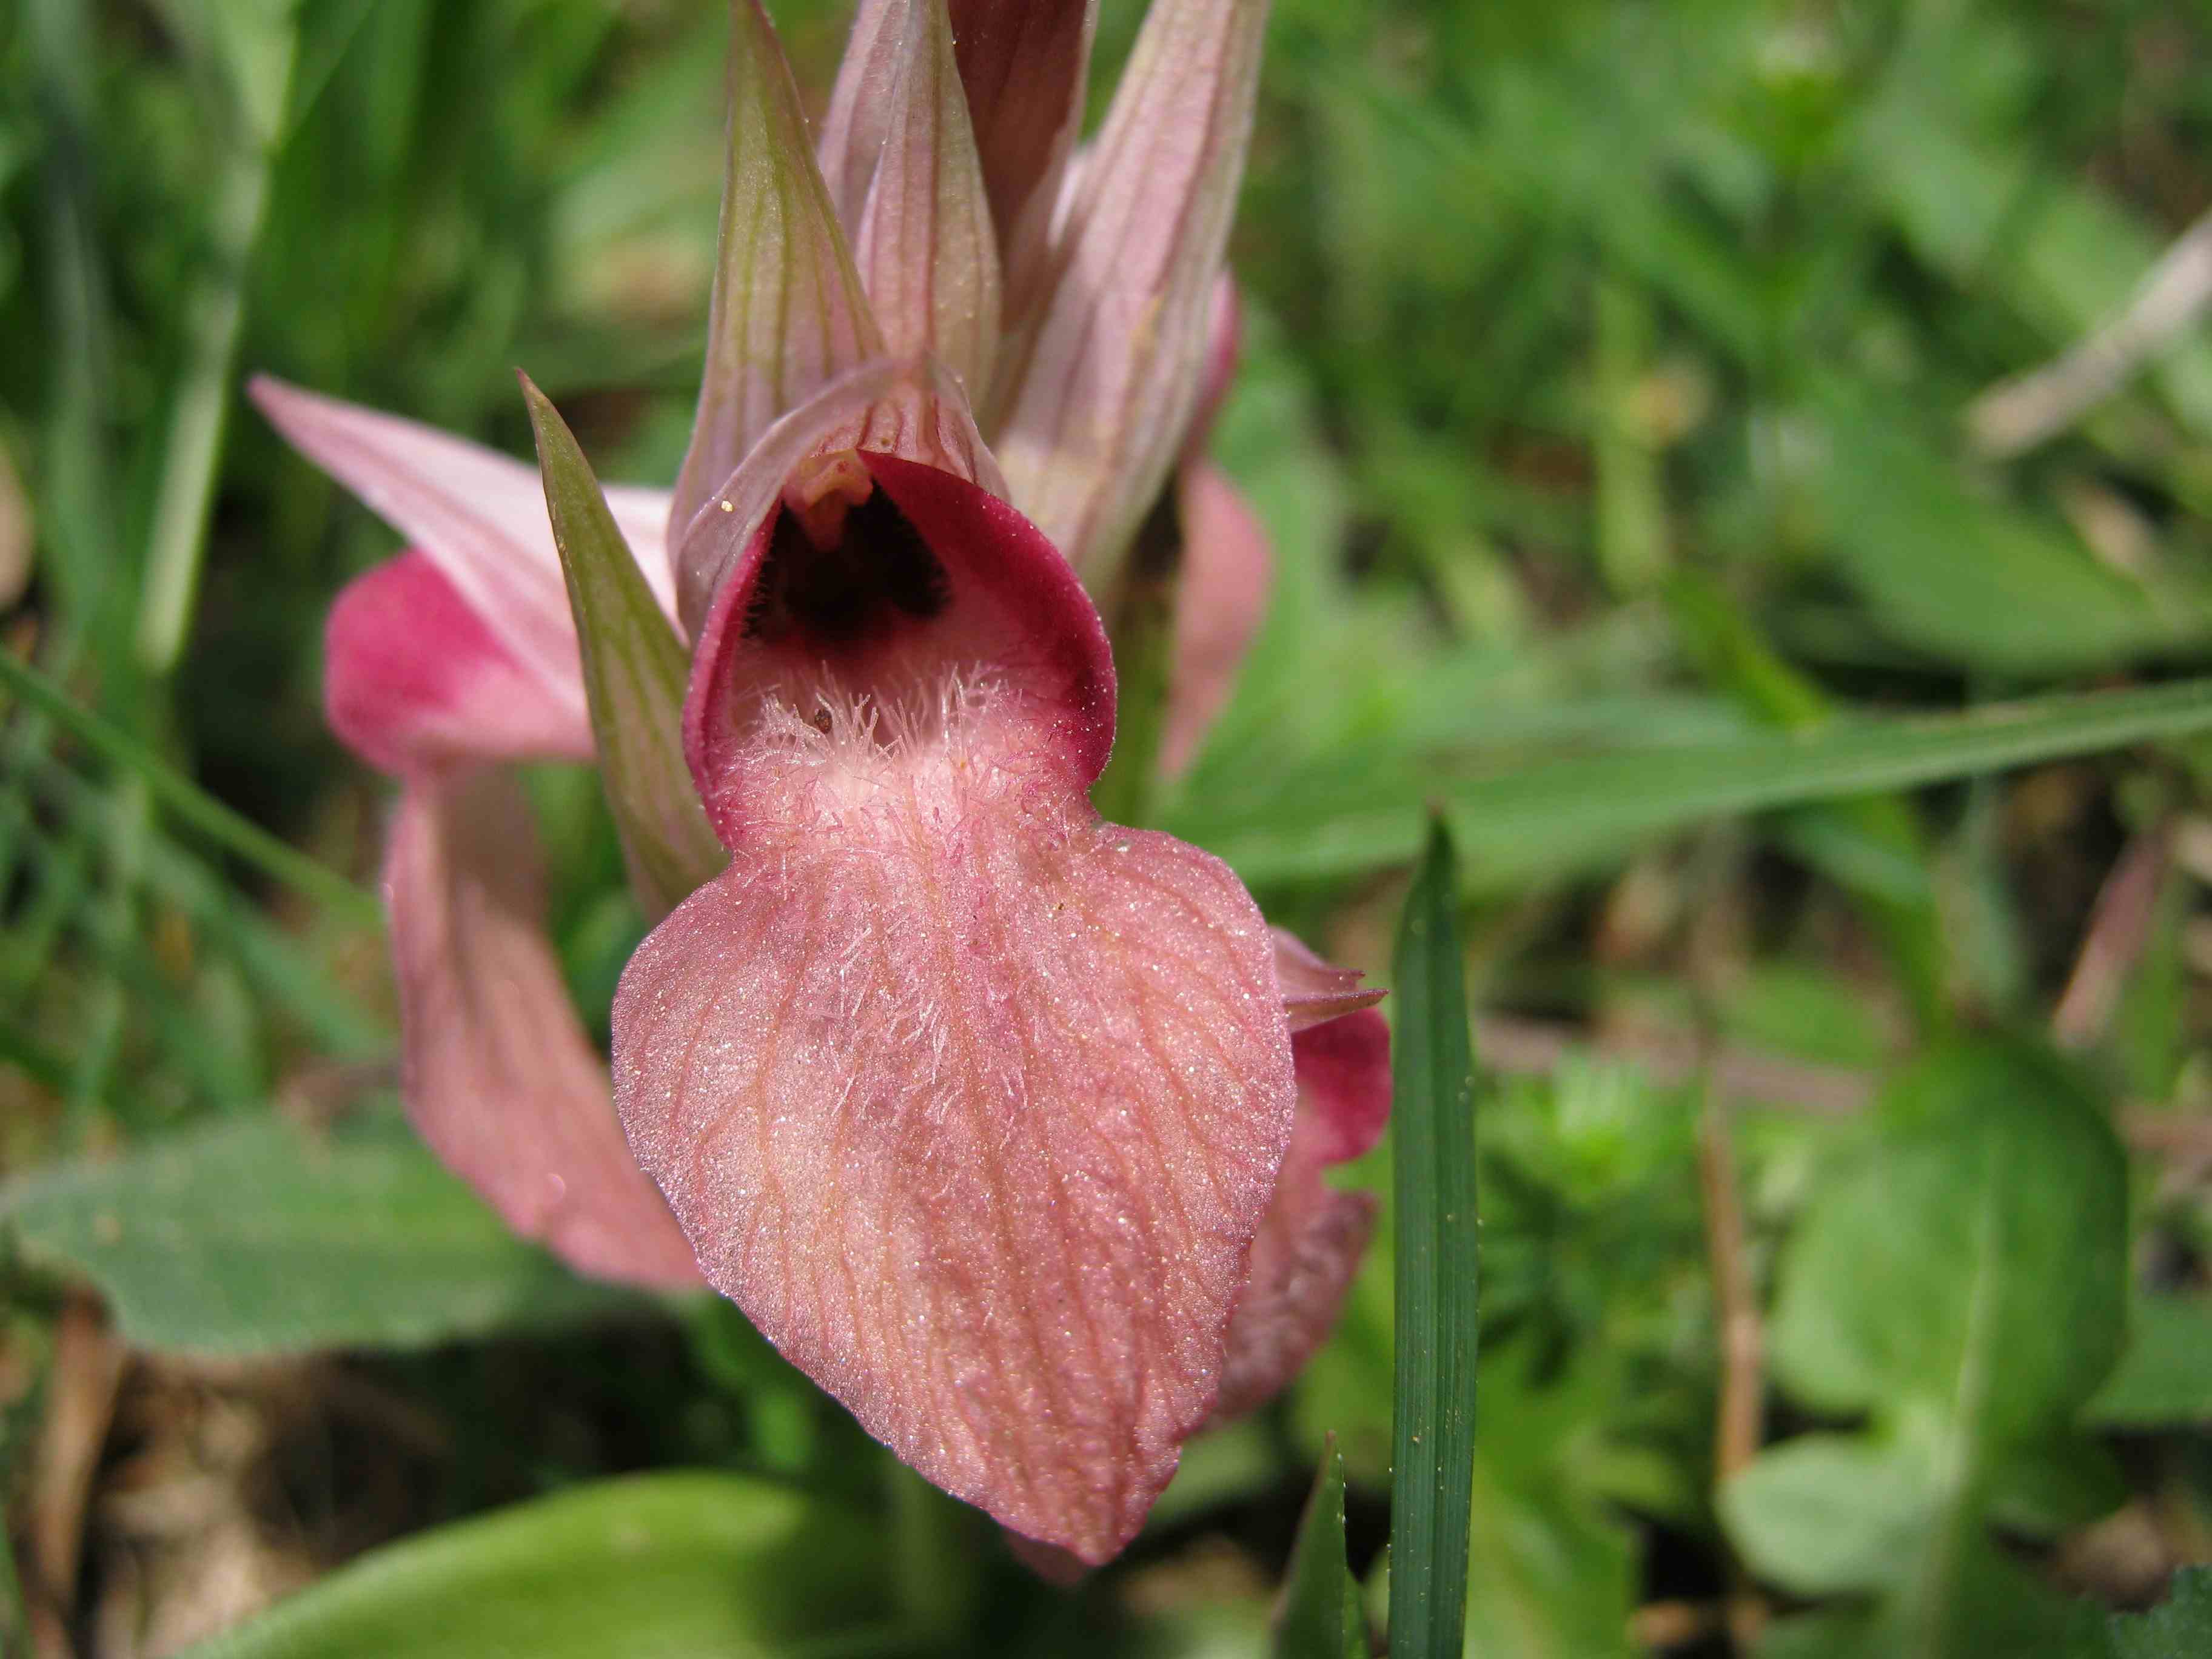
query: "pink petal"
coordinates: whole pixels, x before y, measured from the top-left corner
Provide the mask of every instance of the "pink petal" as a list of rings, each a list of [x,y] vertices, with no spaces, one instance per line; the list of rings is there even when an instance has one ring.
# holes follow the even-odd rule
[[[1330,1165],[1361,1157],[1378,1142],[1388,1124],[1393,1095],[1389,1026],[1379,1012],[1367,1007],[1294,1032],[1291,1042],[1300,1088],[1301,1133],[1310,1136],[1319,1162]]]
[[[1271,1205],[1255,1238],[1243,1286],[1228,1332],[1222,1383],[1212,1423],[1221,1424],[1248,1414],[1273,1399],[1301,1371],[1333,1330],[1370,1238],[1378,1203],[1370,1193],[1334,1191],[1322,1179],[1320,1159],[1299,1144],[1307,1129],[1302,1092],[1300,1118]]]
[[[610,1104],[607,1074],[576,1018],[542,926],[542,883],[529,813],[513,780],[495,769],[422,776],[404,792],[388,851],[385,882],[403,1018],[403,1089],[411,1120],[443,1161],[477,1189],[520,1234],[542,1242],[580,1271],[596,1277],[673,1288],[697,1283],[697,1265],[666,1206],[630,1158]]]
[[[1214,1401],[1229,1313],[1291,1129],[1294,1084],[1267,930],[1236,878],[1213,858],[1164,836],[1097,823],[1053,738],[974,683],[899,715],[848,707],[817,726],[794,710],[756,732],[744,852],[655,929],[627,968],[615,1004],[617,1099],[632,1146],[675,1207],[708,1276],[769,1338],[923,1474],[1021,1533],[1097,1565],[1127,1542]]]
[[[685,714],[686,751],[710,818],[726,845],[738,851],[766,806],[749,799],[763,756],[753,742],[763,721],[782,709],[835,714],[851,698],[936,697],[947,674],[974,669],[1020,717],[1030,740],[1047,744],[1079,791],[1102,770],[1113,738],[1114,684],[1110,652],[1099,617],[1065,561],[1019,514],[981,488],[927,465],[863,451],[869,476],[915,539],[930,576],[927,614],[915,614],[878,598],[861,623],[826,635],[769,607],[777,584],[810,555],[805,541],[775,516],[764,520],[722,583],[700,640]]]
[[[1298,1088],[1297,1120],[1270,1206],[1254,1242],[1244,1285],[1229,1331],[1223,1385],[1213,1420],[1219,1423],[1246,1414],[1271,1399],[1297,1376],[1334,1328],[1370,1237],[1377,1206],[1371,1194],[1332,1190],[1322,1177],[1326,1166],[1358,1157],[1376,1145],[1387,1124],[1391,1101],[1389,1029],[1379,1013],[1364,1009],[1297,1031],[1291,1041]],[[1286,946],[1313,965],[1320,963],[1289,936],[1276,929],[1279,975]]]
[[[860,0],[817,143],[817,163],[841,225],[855,230],[883,149],[891,115],[893,88],[900,72],[907,32],[920,0]]]
[[[325,700],[328,721],[341,740],[368,763],[388,773],[406,775],[453,761],[533,757],[590,759],[593,744],[589,719],[566,700],[549,695],[542,680],[519,664],[427,555],[412,548],[350,582],[334,603],[325,626]]]
[[[805,119],[788,64],[759,0],[733,0],[732,14],[728,149],[704,372],[692,437],[675,487],[667,536],[672,545],[680,544],[696,517],[778,417],[838,376],[884,353],[883,344],[826,187],[806,141]]]
[[[1209,303],[1206,350],[1202,366],[1199,395],[1186,438],[1186,462],[1202,457],[1214,422],[1231,386],[1241,354],[1243,320],[1241,301],[1233,276],[1224,269],[1218,278]]]
[[[1273,561],[1266,531],[1243,496],[1218,468],[1202,459],[1186,462],[1180,476],[1179,503],[1183,543],[1174,622],[1173,658],[1160,745],[1160,768],[1169,776],[1177,775],[1196,757],[1205,734],[1230,698],[1237,673],[1263,618],[1273,575]]]
[[[1381,1002],[1384,993],[1358,988],[1358,981],[1364,976],[1359,971],[1337,968],[1328,963],[1286,931],[1274,929],[1277,972],[1291,1029],[1295,1034]]]
[[[1002,258],[1012,274],[1025,240],[1041,253],[1062,177],[1080,130],[1086,74],[1097,16],[1096,0],[951,0],[950,15],[957,60]]]
[[[265,376],[256,376],[248,390],[268,419],[293,446],[346,487],[420,550],[490,630],[515,664],[543,683],[540,696],[562,702],[581,714],[584,696],[568,599],[538,475],[533,467],[434,428],[307,392]],[[666,497],[655,491],[617,488],[607,492],[619,526],[661,605],[673,615],[672,586],[661,540]]]
[[[965,386],[983,390],[999,337],[1000,262],[943,0],[916,0],[905,6],[895,76],[885,96],[884,142],[855,236],[855,256],[890,352],[903,357],[933,352]]]
[[[991,401],[995,446],[1017,501],[1080,570],[1093,592],[1111,594],[1136,527],[1154,502],[1186,439],[1205,363],[1207,327],[1255,100],[1266,0],[1154,0],[1101,133],[1086,155],[1047,276],[1051,292],[1038,318],[1004,353]]]

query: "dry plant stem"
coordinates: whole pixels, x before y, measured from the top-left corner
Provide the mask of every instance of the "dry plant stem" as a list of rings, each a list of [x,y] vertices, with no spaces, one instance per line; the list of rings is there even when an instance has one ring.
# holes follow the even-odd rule
[[[42,1611],[35,1627],[40,1659],[70,1653],[64,1616],[73,1604],[88,1498],[114,1407],[126,1355],[96,1303],[81,1297],[68,1303],[58,1323],[50,1402],[32,1474],[29,1530],[32,1599]]]
[[[2173,836],[2171,821],[2162,821],[2135,836],[2100,889],[2073,969],[2052,1016],[2052,1036],[2061,1048],[2077,1049],[2093,1046],[2106,1033],[2124,985],[2147,946],[2156,915],[2158,897],[2170,864]]]
[[[1969,406],[1966,419],[1974,443],[1985,454],[2000,460],[2033,447],[2067,428],[2081,414],[2116,390],[2139,367],[2191,326],[2212,298],[2212,211],[2197,220],[2157,262],[2126,307],[2050,364],[1991,388]]]
[[[1571,1024],[1507,1014],[1486,1013],[1475,1016],[1475,1037],[1488,1066],[1516,1075],[1549,1073],[1577,1050],[1594,1050],[1604,1058],[1637,1064],[1654,1085],[1674,1087],[1704,1073],[1713,1091],[1731,1101],[1775,1104],[1820,1115],[1844,1116],[1864,1109],[1873,1098],[1875,1080],[1862,1072],[1735,1048],[1715,1048],[1701,1069],[1698,1042],[1688,1030],[1650,1029],[1628,1036],[1598,1040]]]
[[[1749,1465],[1758,1454],[1763,1433],[1763,1334],[1756,1291],[1747,1255],[1747,1231],[1737,1172],[1731,1109],[1724,1093],[1708,1083],[1698,1132],[1698,1160],[1706,1241],[1713,1286],[1721,1381],[1716,1421],[1714,1460],[1716,1484],[1723,1484]],[[1738,1650],[1748,1652],[1755,1646],[1766,1620],[1765,1604],[1738,1566],[1733,1572],[1724,1609],[1730,1636]]]

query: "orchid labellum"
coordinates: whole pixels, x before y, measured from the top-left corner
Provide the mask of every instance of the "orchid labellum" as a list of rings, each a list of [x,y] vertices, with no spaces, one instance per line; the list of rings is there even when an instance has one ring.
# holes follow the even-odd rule
[[[329,708],[340,735],[406,784],[385,877],[404,1004],[408,1105],[430,1143],[514,1224],[592,1273],[669,1285],[702,1277],[910,1464],[1026,1537],[1095,1565],[1133,1535],[1192,1433],[1277,1391],[1327,1333],[1366,1239],[1372,1200],[1328,1187],[1322,1170],[1371,1145],[1389,1111],[1387,1034],[1370,994],[1268,926],[1224,864],[1160,833],[1102,823],[1089,798],[1115,739],[1116,679],[1105,625],[1139,529],[1168,503],[1182,531],[1185,593],[1162,760],[1179,765],[1220,700],[1264,594],[1266,549],[1249,512],[1194,451],[1233,347],[1222,259],[1254,100],[1265,0],[1156,0],[1103,130],[1077,154],[1091,8],[1034,0],[866,0],[817,145],[765,15],[737,0],[721,249],[696,431],[672,494],[598,490],[556,414],[529,387],[544,477],[459,441],[264,381],[256,393],[280,429],[404,532],[411,549],[346,591],[329,627]],[[536,756],[597,757],[653,931],[627,967],[614,1006],[612,1102],[538,931],[527,820],[498,763]]]

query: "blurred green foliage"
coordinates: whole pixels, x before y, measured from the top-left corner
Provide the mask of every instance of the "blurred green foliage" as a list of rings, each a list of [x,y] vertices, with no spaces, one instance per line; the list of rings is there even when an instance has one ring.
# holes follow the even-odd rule
[[[2201,323],[2050,441],[2008,459],[1976,451],[1963,411],[2111,317],[2212,197],[2212,23],[2159,0],[1279,1],[1235,259],[1252,316],[1244,374],[1214,443],[1274,535],[1277,593],[1233,705],[1159,817],[1239,865],[1278,920],[1376,969],[1429,801],[1453,820],[1477,1035],[1485,1255],[1468,1650],[1472,1655],[2212,1652],[2203,1577],[2146,1616],[2175,1565],[2212,1554],[2212,1049],[2205,988],[2212,647],[2212,339]],[[528,451],[516,365],[552,396],[603,477],[665,481],[687,433],[714,240],[724,26],[718,5],[657,0],[27,0],[0,13],[0,638],[129,742],[109,749],[11,692],[0,705],[0,1455],[23,1505],[67,1274],[90,1274],[149,1351],[374,1347],[339,1368],[447,1426],[405,1510],[298,1547],[318,1571],[406,1531],[230,1652],[390,1650],[382,1595],[549,1620],[532,1652],[609,1650],[600,1615],[670,1620],[669,1647],[842,1632],[913,1651],[1257,1653],[1324,1441],[1340,1437],[1358,1612],[1381,1622],[1392,1405],[1392,1250],[1379,1240],[1336,1340],[1281,1407],[1203,1442],[1131,1558],[1068,1595],[1033,1583],[971,1516],[903,1475],[721,1304],[587,1317],[594,1298],[501,1236],[380,1114],[394,1021],[378,931],[179,799],[168,774],[319,864],[366,884],[374,872],[382,790],[325,732],[317,696],[323,611],[392,540],[238,403],[241,374],[259,369]],[[555,936],[589,1023],[642,928],[594,779],[551,768],[531,779],[553,871]],[[1763,1417],[1747,1460],[1720,1429],[1726,1274],[1763,1317]],[[776,16],[817,102],[843,39],[842,6],[783,0]],[[129,1589],[97,1535],[79,1583],[52,1589],[83,1634]],[[1107,85],[1141,8],[1111,0],[1097,73]],[[1310,1521],[1298,1582],[1340,1589]],[[592,1577],[608,1547],[635,1551],[637,1577]],[[0,1647],[28,1617],[0,1574]]]

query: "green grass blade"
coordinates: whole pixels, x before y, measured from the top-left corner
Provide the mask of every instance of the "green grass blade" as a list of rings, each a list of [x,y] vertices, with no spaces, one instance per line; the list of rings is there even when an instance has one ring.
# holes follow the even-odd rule
[[[1406,904],[1394,957],[1394,1083],[1393,1175],[1395,1212],[1395,1390],[1389,1651],[1399,1659],[1458,1659],[1463,1640],[1474,1425],[1478,1304],[1474,1076],[1462,966],[1454,917],[1457,883],[1450,836],[1435,823]]]
[[[1368,1652],[1358,1602],[1357,1588],[1348,1569],[1345,1537],[1345,1506],[1342,1460],[1333,1434],[1327,1440],[1316,1479],[1293,1547],[1277,1618],[1273,1652],[1276,1659],[1365,1659]]]
[[[1249,883],[1346,876],[1414,855],[1413,811],[1425,799],[1440,799],[1463,860],[1486,887],[1594,862],[1647,837],[1720,817],[1928,785],[2212,729],[2212,678],[2127,690],[2042,696],[1933,717],[1835,720],[1810,732],[1752,732],[1730,741],[1562,758],[1488,776],[1450,778],[1439,765],[1408,767],[1352,803],[1322,788],[1288,795],[1243,821],[1208,823],[1199,811],[1179,812],[1168,827],[1224,856]]]
[[[241,817],[167,764],[135,738],[73,702],[62,689],[10,651],[0,650],[0,686],[48,716],[104,759],[143,780],[150,794],[179,819],[270,876],[360,924],[382,927],[381,907],[371,894]]]

